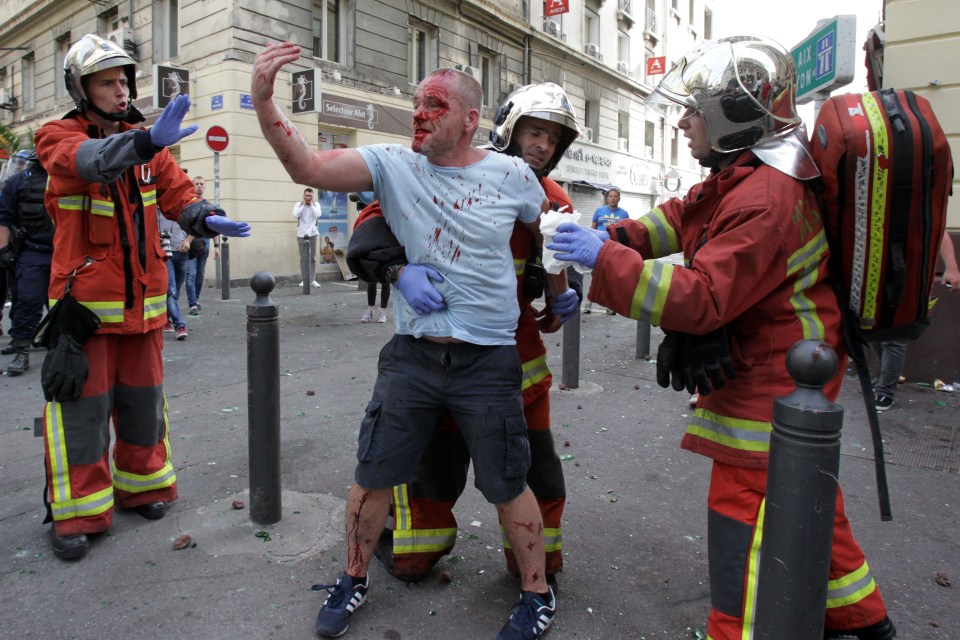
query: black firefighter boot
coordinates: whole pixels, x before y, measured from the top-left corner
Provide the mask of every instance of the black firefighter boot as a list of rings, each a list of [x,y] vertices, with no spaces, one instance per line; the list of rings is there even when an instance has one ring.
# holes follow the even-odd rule
[[[7,376],[19,376],[29,369],[29,354],[25,348],[21,348],[17,350],[15,358],[8,366],[6,372]]]
[[[883,620],[870,626],[847,630],[825,630],[823,638],[826,640],[846,638],[856,638],[859,640],[891,640],[897,636],[896,630],[889,617],[885,617]]]

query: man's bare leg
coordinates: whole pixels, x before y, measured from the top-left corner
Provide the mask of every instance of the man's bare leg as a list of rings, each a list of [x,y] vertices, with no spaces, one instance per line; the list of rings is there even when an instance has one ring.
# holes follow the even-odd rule
[[[496,506],[502,525],[516,557],[520,573],[522,590],[543,593],[548,591],[545,572],[545,557],[542,518],[535,497],[528,486],[521,494],[509,502]]]
[[[347,499],[345,523],[347,546],[347,574],[357,578],[366,576],[368,567],[378,538],[384,527],[389,511],[391,496],[391,489],[366,489],[354,483],[351,488]]]

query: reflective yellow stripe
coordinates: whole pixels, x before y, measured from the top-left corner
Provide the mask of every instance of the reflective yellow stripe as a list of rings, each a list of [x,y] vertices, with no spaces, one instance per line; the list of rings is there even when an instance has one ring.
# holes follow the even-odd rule
[[[760,554],[765,513],[765,497],[761,502],[754,530],[748,557],[745,591],[744,614],[741,640],[752,640],[753,634],[753,627],[756,607]]]
[[[144,321],[167,312],[167,294],[161,294],[163,295],[146,298],[144,302]]]
[[[652,324],[657,325],[661,324],[660,320],[672,280],[674,265],[661,260],[645,260],[631,304],[630,315],[632,319],[646,320]]]
[[[787,264],[787,274],[791,275],[800,272],[794,282],[794,292],[791,296],[789,301],[801,323],[804,339],[824,340],[826,337],[823,323],[817,312],[817,306],[807,296],[805,292],[819,282],[819,265],[827,249],[826,233],[822,230],[789,258]]]
[[[62,196],[57,199],[57,205],[59,209],[69,211],[78,211],[86,209],[84,205],[86,197],[82,195],[75,195],[73,196]]]
[[[889,171],[885,163],[874,161],[874,157],[889,157],[890,151],[883,111],[872,93],[865,93],[861,96],[866,116],[873,132],[873,148],[867,150],[867,159],[873,162],[872,189],[870,193],[870,210],[869,249],[866,262],[865,287],[860,314],[864,321],[863,326],[872,326],[876,320],[877,310],[875,305],[881,282],[881,270],[886,242],[884,237],[885,215],[889,188],[888,183]]]
[[[543,355],[523,363],[522,366],[522,391],[538,383],[551,373],[547,363],[547,358],[545,353]]]
[[[157,194],[156,189],[146,191],[141,191],[141,196],[143,201],[143,205],[146,206],[155,205],[157,201]]]
[[[656,207],[638,220],[647,228],[654,257],[665,256],[680,251],[680,245],[675,231],[668,221],[660,207]]]
[[[115,464],[115,460],[111,460],[111,467],[113,476],[114,486],[120,489],[133,493],[138,493],[165,488],[173,485],[176,481],[176,476],[171,462],[172,458],[169,437],[168,407],[165,395],[164,394],[163,410],[164,432],[163,440],[166,456],[164,466],[156,472],[145,475],[134,474],[118,469]]]
[[[46,441],[50,463],[51,482],[54,495],[50,496],[51,503],[63,503],[69,500],[71,493],[68,464],[66,453],[66,445],[61,412],[61,406],[59,402],[46,403],[44,428],[47,436]]]
[[[120,301],[104,301],[100,302],[82,301],[81,304],[95,313],[100,319],[102,323],[119,323],[123,321],[124,317],[124,304],[122,300]]]
[[[410,508],[408,492],[408,485],[404,484],[395,486],[393,489],[394,513],[394,531],[411,529],[411,523]]]
[[[443,551],[453,546],[456,542],[457,528],[437,528],[435,529],[409,529],[403,530],[395,529],[393,536],[394,543],[393,550],[394,554],[425,553]]]
[[[562,551],[562,528],[549,528],[545,527],[543,532],[545,552],[557,552]],[[511,549],[512,547],[503,527],[502,524],[500,528],[502,539],[502,543],[505,549]]]
[[[111,201],[92,199],[90,202],[90,213],[93,215],[97,215],[107,217],[114,217],[114,205]]]
[[[761,452],[768,452],[771,427],[771,423],[722,416],[713,412],[699,408],[695,410],[693,420],[687,424],[687,433],[712,441],[725,446],[746,451]]]
[[[876,585],[870,573],[868,565],[865,561],[862,566],[850,574],[837,579],[828,581],[827,601],[826,608],[835,608],[853,604],[862,600],[871,594],[876,590]]]
[[[113,487],[107,487],[102,490],[81,498],[59,502],[51,502],[51,509],[54,520],[58,521],[78,517],[86,517],[100,514],[114,508]]]
[[[519,277],[523,275],[525,269],[526,259],[520,259],[514,258],[514,264],[516,276]]]

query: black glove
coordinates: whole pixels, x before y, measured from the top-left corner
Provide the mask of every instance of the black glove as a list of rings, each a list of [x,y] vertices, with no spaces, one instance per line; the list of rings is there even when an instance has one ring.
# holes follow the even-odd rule
[[[721,328],[705,335],[687,335],[682,355],[683,383],[689,393],[697,392],[701,395],[707,395],[714,389],[722,389],[725,385],[724,378],[734,379],[737,375],[732,363],[725,329]],[[677,389],[675,380],[673,388]]]
[[[41,384],[46,401],[50,402],[55,401],[60,402],[76,400],[81,396],[84,384],[89,372],[87,360],[74,338],[62,332],[55,347],[48,352],[44,360],[41,371]]]
[[[657,357],[657,383],[664,388],[671,386],[671,377],[673,390],[680,391],[684,388],[682,357],[686,340],[690,336],[686,333],[665,331],[665,337],[658,348]]]
[[[33,338],[34,345],[51,349],[58,345],[60,334],[65,334],[71,336],[79,347],[83,346],[89,338],[96,332],[100,325],[100,319],[95,313],[80,303],[70,293],[65,293],[64,297],[56,303],[38,325]]]
[[[12,272],[15,266],[16,260],[16,255],[9,243],[8,245],[0,249],[0,266]]]

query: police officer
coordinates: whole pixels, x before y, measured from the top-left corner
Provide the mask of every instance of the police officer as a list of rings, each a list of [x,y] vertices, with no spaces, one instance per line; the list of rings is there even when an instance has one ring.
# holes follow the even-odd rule
[[[29,367],[28,346],[40,320],[47,298],[53,243],[53,226],[44,206],[44,194],[47,176],[34,152],[27,151],[25,170],[13,176],[6,184],[0,202],[0,258],[14,274],[17,294],[17,305],[11,309],[11,344],[2,351],[16,354],[6,371],[8,376],[21,376]]]
[[[15,257],[11,246],[9,250],[5,250],[13,239],[9,229],[0,225],[0,320],[2,320],[3,309],[7,302],[9,293],[10,307],[8,315],[12,319],[17,297],[14,276],[14,267]],[[7,181],[25,168],[30,151],[19,151],[12,156],[0,176],[0,197],[2,197],[3,189]],[[12,340],[9,344],[0,350],[0,354],[7,355],[17,352]],[[6,268],[9,262],[10,267]]]

